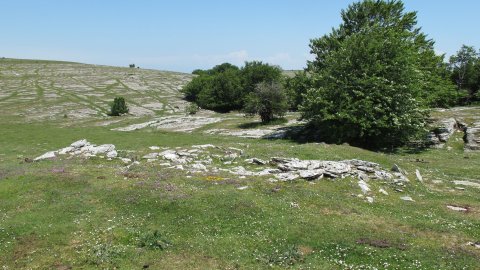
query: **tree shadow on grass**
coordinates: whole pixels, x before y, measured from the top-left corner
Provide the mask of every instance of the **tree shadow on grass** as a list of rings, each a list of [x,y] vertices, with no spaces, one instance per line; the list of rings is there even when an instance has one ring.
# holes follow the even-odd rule
[[[258,121],[245,123],[238,125],[238,128],[245,129],[251,129],[269,126],[279,125],[286,124],[288,121],[288,119],[284,118],[276,118],[271,121],[267,123],[260,122]]]
[[[419,154],[430,148],[426,145],[424,141],[415,141],[403,146],[386,148],[380,148],[362,143],[353,141],[347,142],[329,141],[322,137],[316,128],[312,127],[307,124],[302,125],[298,125],[278,128],[272,131],[273,132],[264,136],[261,139],[276,140],[288,140],[299,144],[314,143],[324,143],[338,145],[348,145],[376,152],[388,154]]]

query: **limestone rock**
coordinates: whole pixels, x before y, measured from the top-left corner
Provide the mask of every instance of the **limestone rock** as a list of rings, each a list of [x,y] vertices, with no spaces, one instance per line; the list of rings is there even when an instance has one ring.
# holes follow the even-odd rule
[[[287,173],[280,173],[275,175],[276,178],[281,181],[292,181],[299,178],[299,175],[295,173],[289,172],[285,172]]]
[[[455,186],[456,185],[467,186],[478,188],[480,188],[480,183],[477,183],[469,181],[454,181]]]
[[[55,152],[56,151],[49,151],[51,152],[46,152],[46,153],[34,159],[34,161],[38,161],[47,159],[51,159],[56,157]]]
[[[422,175],[421,175],[419,170],[417,168],[415,172],[417,180],[423,183],[423,179]]]
[[[159,153],[150,153],[148,154],[143,156],[142,158],[145,159],[156,159],[159,155]]]
[[[370,192],[371,190],[369,186],[365,181],[361,180],[358,183],[358,184],[361,189],[363,194],[366,194]]]
[[[427,141],[430,146],[436,148],[443,148],[445,143],[447,142],[449,138],[453,135],[457,127],[457,121],[453,118],[446,118],[448,119],[444,119],[440,120],[433,124],[434,128],[428,135],[427,137]]]
[[[198,163],[196,163],[192,165],[192,168],[197,171],[207,171],[207,169],[205,165]]]
[[[463,212],[467,212],[468,210],[467,208],[456,206],[451,205],[447,205],[447,208],[454,211]]]
[[[389,195],[388,192],[381,188],[380,187],[379,192],[387,196]]]
[[[465,150],[468,151],[476,151],[480,150],[480,122],[476,122],[473,127],[467,127],[465,131]]]
[[[244,161],[251,164],[262,165],[266,165],[267,163],[266,161],[256,158],[252,158],[251,159],[247,159]]]
[[[399,198],[401,199],[401,200],[409,202],[416,202],[409,196],[404,196]]]
[[[83,139],[78,141],[77,141],[71,144],[70,146],[76,149],[78,149],[91,144],[85,139]]]
[[[321,169],[317,169],[315,170],[303,170],[299,172],[299,174],[300,178],[308,180],[314,180],[323,177],[323,175],[325,171]]]

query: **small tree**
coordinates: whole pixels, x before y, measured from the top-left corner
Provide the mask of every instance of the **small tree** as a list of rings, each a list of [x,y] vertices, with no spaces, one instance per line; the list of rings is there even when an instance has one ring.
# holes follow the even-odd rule
[[[122,97],[116,97],[111,107],[111,110],[110,115],[113,116],[119,116],[122,114],[128,113],[129,111],[124,98]]]
[[[244,112],[245,112],[247,116],[253,116],[257,114],[259,115],[263,123],[267,123],[271,121],[276,117],[283,117],[288,108],[287,98],[284,89],[280,83],[276,82],[263,82],[258,84],[257,84],[253,92],[248,95],[245,102]]]

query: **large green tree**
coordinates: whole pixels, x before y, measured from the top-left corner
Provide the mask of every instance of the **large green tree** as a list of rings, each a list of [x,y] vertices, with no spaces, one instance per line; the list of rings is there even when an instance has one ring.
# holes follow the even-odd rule
[[[427,39],[416,25],[416,12],[405,12],[403,3],[399,1],[366,0],[352,4],[341,12],[342,24],[330,33],[320,38],[311,40],[310,48],[316,59],[308,63],[307,69],[311,76],[312,86],[306,93],[301,109],[303,118],[309,121],[323,139],[335,142],[350,142],[377,147],[394,146],[403,144],[423,130],[427,114],[420,107],[430,105],[430,97],[442,92],[454,91],[442,70],[443,58],[435,54],[433,50],[434,42]]]
[[[298,111],[299,107],[303,102],[304,95],[311,86],[311,81],[307,72],[306,71],[296,72],[293,77],[285,77],[284,84],[288,100],[288,105],[290,110],[294,111]]]

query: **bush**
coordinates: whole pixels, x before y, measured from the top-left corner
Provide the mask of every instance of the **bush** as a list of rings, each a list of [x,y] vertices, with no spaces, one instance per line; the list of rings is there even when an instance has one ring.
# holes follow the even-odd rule
[[[113,102],[111,109],[110,115],[113,116],[119,116],[123,114],[125,114],[129,112],[129,110],[123,97],[116,97]]]
[[[276,117],[283,117],[288,108],[287,99],[285,94],[284,89],[280,83],[276,82],[263,82],[256,85],[254,92],[250,93],[247,97],[245,104],[244,111],[247,116],[252,116],[257,114],[260,116],[262,123],[267,123],[271,121]]]
[[[191,115],[195,115],[200,109],[198,105],[194,103],[190,103],[185,109],[186,114]]]
[[[148,249],[156,249],[163,250],[172,245],[171,244],[171,243],[163,237],[159,231],[156,230],[152,232],[149,231],[139,236],[138,243],[138,247],[140,247]]]

